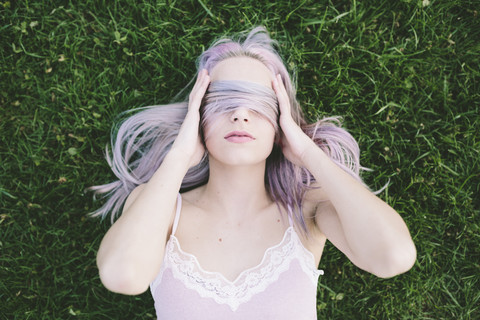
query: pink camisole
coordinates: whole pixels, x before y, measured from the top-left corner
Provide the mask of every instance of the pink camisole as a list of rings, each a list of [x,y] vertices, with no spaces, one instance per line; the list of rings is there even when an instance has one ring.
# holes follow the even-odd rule
[[[304,247],[291,222],[280,243],[267,249],[261,262],[256,266],[243,271],[233,282],[228,280],[220,273],[205,271],[200,265],[195,256],[183,251],[179,242],[175,235],[178,224],[181,208],[181,196],[178,195],[177,209],[171,236],[167,242],[164,259],[160,272],[151,284],[150,289],[155,303],[155,307],[158,320],[187,319],[191,320],[200,319],[204,320],[225,319],[233,320],[242,319],[311,320],[316,319],[316,296],[318,277],[323,274],[323,270],[317,270],[313,254]]]

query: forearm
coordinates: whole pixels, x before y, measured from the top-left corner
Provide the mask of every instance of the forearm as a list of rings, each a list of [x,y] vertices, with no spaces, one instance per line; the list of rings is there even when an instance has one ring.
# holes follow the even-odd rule
[[[393,264],[409,264],[415,256],[415,249],[407,227],[403,220],[395,210],[371,192],[362,184],[338,166],[318,147],[309,148],[304,158],[305,166],[313,175],[334,208],[342,227],[344,235],[351,253],[357,261],[371,271],[388,269]]]
[[[183,179],[188,169],[188,164],[184,157],[171,152],[165,158],[162,164],[138,195],[104,236],[97,255],[97,262],[102,280],[109,290],[125,293],[138,293],[146,289],[158,270],[163,260],[163,255],[170,225],[172,220],[177,196]]]

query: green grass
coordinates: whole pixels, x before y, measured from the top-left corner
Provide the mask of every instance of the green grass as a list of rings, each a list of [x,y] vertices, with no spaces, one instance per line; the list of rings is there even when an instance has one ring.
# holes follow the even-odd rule
[[[382,280],[358,270],[329,243],[320,266],[326,272],[319,282],[318,307],[320,319],[480,319],[480,223],[479,214],[480,154],[480,29],[479,2],[474,0],[328,1],[235,1],[118,1],[42,1],[0,1],[0,140],[0,319],[154,319],[153,301],[148,292],[136,298],[109,293],[100,283],[95,263],[96,250],[110,223],[87,218],[86,214],[99,206],[83,190],[88,186],[109,182],[114,178],[102,156],[116,114],[131,108],[168,102],[194,76],[194,60],[216,37],[264,24],[281,43],[281,52],[290,68],[298,72],[298,96],[310,119],[326,115],[344,115],[345,125],[361,143],[363,165],[375,170],[364,177],[372,188],[379,188],[390,180],[389,188],[380,195],[403,216],[410,229],[418,250],[418,261],[410,272],[392,279]]]

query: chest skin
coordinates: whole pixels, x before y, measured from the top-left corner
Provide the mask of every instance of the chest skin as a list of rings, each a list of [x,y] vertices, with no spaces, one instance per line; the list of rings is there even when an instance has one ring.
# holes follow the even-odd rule
[[[207,212],[195,204],[195,192],[182,194],[182,205],[178,225],[175,236],[178,240],[183,251],[195,256],[202,268],[206,271],[219,273],[232,282],[244,271],[260,264],[264,257],[265,253],[268,249],[281,243],[289,224],[288,219],[283,217],[276,204],[272,203],[256,214],[252,219],[236,221],[220,218],[222,213],[214,212]],[[302,243],[306,249],[313,253],[317,265],[319,263],[325,242],[323,235],[311,228],[312,230],[308,239],[301,237]],[[310,215],[315,208],[307,205],[304,209],[305,213]]]

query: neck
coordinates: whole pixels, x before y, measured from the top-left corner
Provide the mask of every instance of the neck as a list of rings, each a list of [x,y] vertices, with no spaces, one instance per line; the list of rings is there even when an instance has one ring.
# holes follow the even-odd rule
[[[204,190],[205,199],[209,205],[215,208],[214,212],[222,212],[225,218],[232,220],[240,221],[250,217],[269,205],[272,201],[266,188],[264,177],[265,175],[265,161],[254,165],[242,166],[228,166],[218,163],[214,159],[210,159],[210,171],[209,180]]]

